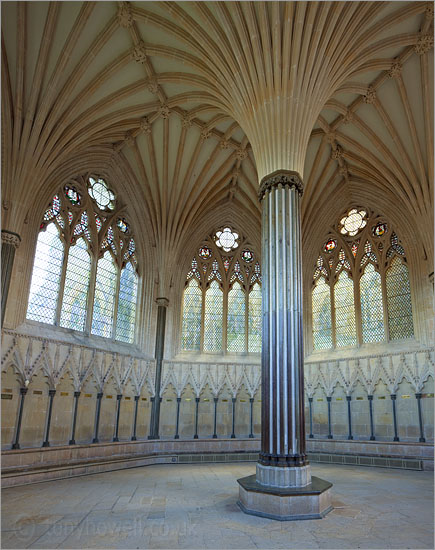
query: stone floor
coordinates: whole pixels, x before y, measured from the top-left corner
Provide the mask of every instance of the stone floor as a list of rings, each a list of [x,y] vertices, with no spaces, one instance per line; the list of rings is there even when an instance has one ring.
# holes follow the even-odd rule
[[[98,474],[77,478],[6,489],[2,490],[2,548],[202,548],[225,549],[314,548],[337,549],[373,548],[380,549],[415,549],[434,548],[433,529],[433,474],[429,472],[314,464],[312,473],[333,483],[333,503],[336,508],[323,519],[292,522],[280,522],[243,514],[237,506],[238,486],[235,479],[254,473],[255,463],[241,464],[161,465]]]

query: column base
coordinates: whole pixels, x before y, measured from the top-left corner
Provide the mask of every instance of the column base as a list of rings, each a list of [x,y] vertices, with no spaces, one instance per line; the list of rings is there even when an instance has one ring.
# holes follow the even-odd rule
[[[179,439],[180,436],[177,434],[174,436],[174,439]]]
[[[49,447],[50,445],[49,441],[45,441],[42,443],[42,447]]]
[[[193,439],[198,439],[199,437],[196,433],[193,437]]]
[[[253,434],[249,434],[248,438],[249,437],[250,438],[254,438],[254,435]]]
[[[311,473],[309,465],[292,467],[287,467],[265,466],[257,462],[256,469],[256,481],[259,485],[270,489],[275,488],[281,488],[285,489],[290,488],[299,488],[308,486],[311,482]]]
[[[238,480],[239,486],[239,498],[238,505],[244,513],[284,521],[311,519],[321,519],[332,510],[330,490],[333,484],[313,476],[310,484],[302,488],[278,488],[266,487],[258,483],[255,474]]]
[[[426,442],[426,439],[424,437],[420,437],[419,440],[419,442]]]
[[[69,441],[69,445],[75,445],[76,443],[77,442],[73,439],[72,439],[70,440]]]
[[[131,441],[137,441],[137,437],[136,436],[132,436],[131,439]]]
[[[119,442],[119,438],[118,437],[114,437],[113,440],[113,442]]]
[[[375,436],[370,436],[369,440],[373,441],[376,440]]]
[[[13,443],[11,448],[14,449],[20,449],[20,444],[18,443]]]
[[[400,437],[395,437],[394,436],[393,441],[400,441],[399,438]]]
[[[215,434],[213,434],[212,438],[215,439],[217,439],[219,437]]]
[[[148,435],[147,439],[149,440],[153,440],[160,439],[160,436],[158,435]]]
[[[235,439],[236,438],[235,434],[231,434],[230,438],[234,439],[233,438]]]

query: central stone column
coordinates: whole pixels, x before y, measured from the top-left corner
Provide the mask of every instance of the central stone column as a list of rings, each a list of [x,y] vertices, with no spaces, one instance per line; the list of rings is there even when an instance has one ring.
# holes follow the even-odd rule
[[[310,519],[321,518],[331,510],[329,490],[332,484],[312,476],[305,449],[304,395],[303,374],[302,275],[300,213],[300,200],[303,190],[302,180],[297,172],[280,170],[267,176],[260,181],[259,198],[262,204],[262,304],[263,324],[262,347],[262,425],[261,450],[255,475],[239,479],[239,504],[243,512],[281,520]]]
[[[305,453],[304,403],[303,372],[301,240],[300,223],[300,198],[303,189],[301,179],[296,172],[280,171],[263,178],[260,185],[259,198],[262,203],[262,290],[263,316],[262,359],[262,427],[261,450],[256,477],[258,483],[274,487],[305,486],[311,482],[310,470]]]

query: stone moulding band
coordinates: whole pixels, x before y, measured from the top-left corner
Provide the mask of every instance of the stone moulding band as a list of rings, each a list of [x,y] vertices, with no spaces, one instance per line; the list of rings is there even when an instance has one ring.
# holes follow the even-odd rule
[[[303,193],[303,186],[302,179],[297,171],[286,170],[278,170],[266,176],[261,180],[258,195],[260,202],[262,201],[266,192],[281,185],[281,186],[290,188],[294,187],[301,196]]]
[[[1,230],[1,236],[2,244],[7,244],[11,245],[15,248],[18,248],[21,242],[21,237],[16,233],[6,230],[2,229],[4,230]]]
[[[308,465],[309,463],[305,454],[303,455],[277,455],[265,453],[260,453],[258,462],[263,466],[286,467],[302,467]]]

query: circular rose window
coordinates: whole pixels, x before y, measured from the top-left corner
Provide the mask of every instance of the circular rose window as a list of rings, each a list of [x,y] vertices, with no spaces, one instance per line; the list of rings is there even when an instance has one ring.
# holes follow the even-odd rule
[[[367,217],[367,212],[364,210],[351,209],[348,213],[340,222],[340,232],[345,235],[354,236],[362,229],[366,226],[367,222],[365,218]]]
[[[215,236],[216,240],[216,245],[221,248],[226,252],[227,252],[238,247],[238,242],[239,235],[231,230],[229,227],[225,227],[222,231],[217,231]]]

